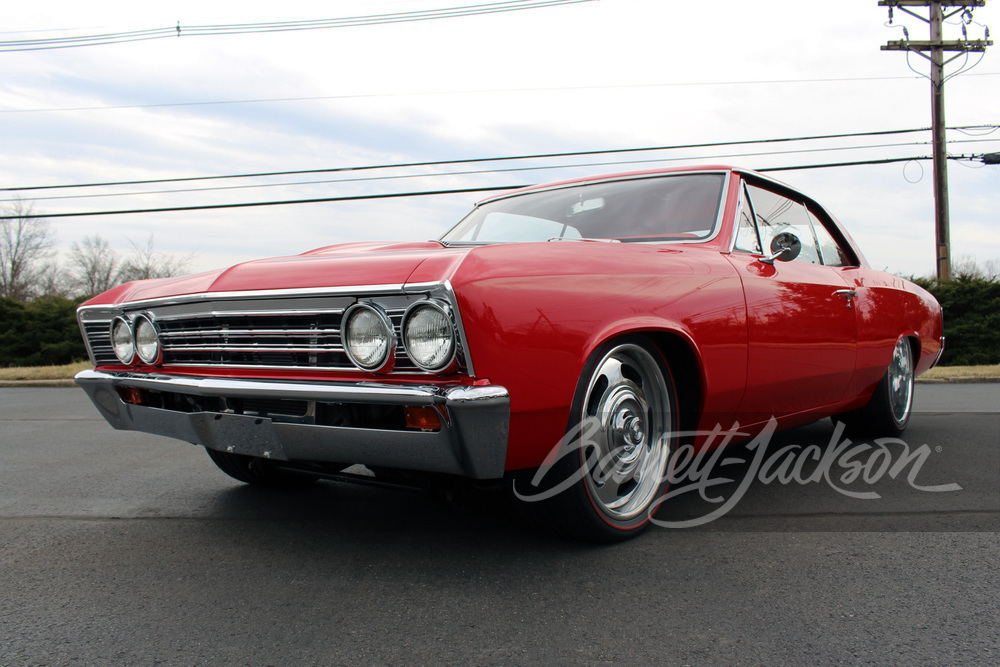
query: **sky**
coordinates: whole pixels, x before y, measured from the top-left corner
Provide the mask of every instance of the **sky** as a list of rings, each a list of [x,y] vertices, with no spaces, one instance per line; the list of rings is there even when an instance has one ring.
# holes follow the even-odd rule
[[[387,15],[490,4],[483,0],[327,0],[323,2],[11,2],[4,8],[0,42],[52,39],[181,26],[180,37],[48,50],[0,50],[0,207],[18,195],[42,214],[145,209],[521,185],[638,168],[710,163],[765,168],[931,155],[930,132],[827,140],[244,178],[82,188],[20,189],[114,182],[283,172],[916,129],[930,126],[930,86],[924,59],[878,48],[908,29],[911,39],[928,39],[927,25],[896,10],[894,28],[877,0],[840,0],[833,4],[799,0],[684,2],[672,0],[593,0],[483,15],[286,32],[205,36],[184,32],[188,27]],[[97,233],[122,252],[153,237],[157,250],[190,257],[189,269],[202,270],[349,241],[431,239],[447,231],[487,192],[196,211],[49,218],[63,262],[72,243]],[[772,174],[817,199],[840,219],[874,267],[909,276],[934,273],[934,216],[931,162],[926,161],[789,171]],[[1000,169],[974,161],[949,162],[953,259],[1000,263]],[[1000,45],[984,54],[958,58],[946,71],[976,65],[945,85],[948,126],[1000,126]],[[949,153],[967,155],[1000,152],[1000,130],[949,131]],[[983,38],[982,24],[1000,31],[1000,0],[989,0],[966,28],[970,39]],[[956,16],[945,37],[961,37]]]

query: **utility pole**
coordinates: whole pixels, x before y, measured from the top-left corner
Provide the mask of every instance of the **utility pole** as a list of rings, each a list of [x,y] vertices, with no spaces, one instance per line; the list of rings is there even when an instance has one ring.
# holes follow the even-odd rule
[[[987,27],[984,40],[968,40],[964,25],[972,20],[972,8],[985,6],[986,0],[879,0],[878,5],[889,7],[890,24],[896,8],[927,23],[930,29],[930,39],[926,41],[910,40],[905,27],[903,40],[890,41],[881,47],[882,51],[897,50],[915,52],[931,62],[933,171],[935,206],[936,250],[937,277],[940,282],[950,279],[950,232],[944,87],[944,66],[964,54],[971,52],[984,52],[987,46],[992,45]],[[963,15],[963,40],[944,41],[943,24],[945,20],[959,14]],[[918,7],[929,7],[929,12],[926,18],[912,9]],[[944,52],[959,52],[945,60]]]

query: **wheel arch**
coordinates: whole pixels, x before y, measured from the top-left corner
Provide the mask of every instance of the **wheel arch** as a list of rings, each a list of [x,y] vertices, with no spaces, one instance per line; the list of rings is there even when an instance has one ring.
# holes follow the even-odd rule
[[[915,363],[920,358],[922,349],[922,342],[918,332],[911,332],[904,335],[903,337],[907,338],[911,346],[911,351],[913,355]]]
[[[632,336],[639,336],[647,339],[661,355],[669,370],[673,382],[678,412],[678,427],[681,432],[695,432],[704,405],[705,387],[704,366],[697,346],[691,337],[681,330],[659,326],[635,326],[615,329],[593,340],[585,356],[588,360],[595,351],[620,339]]]

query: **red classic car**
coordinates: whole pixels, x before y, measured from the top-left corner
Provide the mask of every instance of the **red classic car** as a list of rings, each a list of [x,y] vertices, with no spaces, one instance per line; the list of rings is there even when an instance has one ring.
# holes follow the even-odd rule
[[[720,425],[752,434],[771,424],[786,427],[832,416],[873,435],[902,433],[910,417],[914,377],[935,365],[943,349],[941,309],[930,294],[902,278],[871,269],[845,230],[815,200],[760,174],[725,166],[589,177],[518,190],[485,200],[440,240],[406,244],[358,243],[326,247],[296,256],[250,262],[212,273],[124,284],[84,303],[77,316],[95,369],[75,378],[112,427],[165,435],[204,446],[222,471],[251,485],[296,486],[321,478],[394,483],[461,479],[522,484],[515,497],[536,522],[565,536],[607,541],[629,537],[646,527],[667,488],[671,455],[682,441],[704,448],[717,444],[701,435]]]

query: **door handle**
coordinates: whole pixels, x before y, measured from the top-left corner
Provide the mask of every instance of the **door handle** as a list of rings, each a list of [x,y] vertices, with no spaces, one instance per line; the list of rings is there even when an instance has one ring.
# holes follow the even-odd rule
[[[849,309],[853,309],[852,299],[856,298],[857,294],[856,290],[852,289],[843,289],[834,291],[834,295],[844,296],[847,300],[847,305]]]

